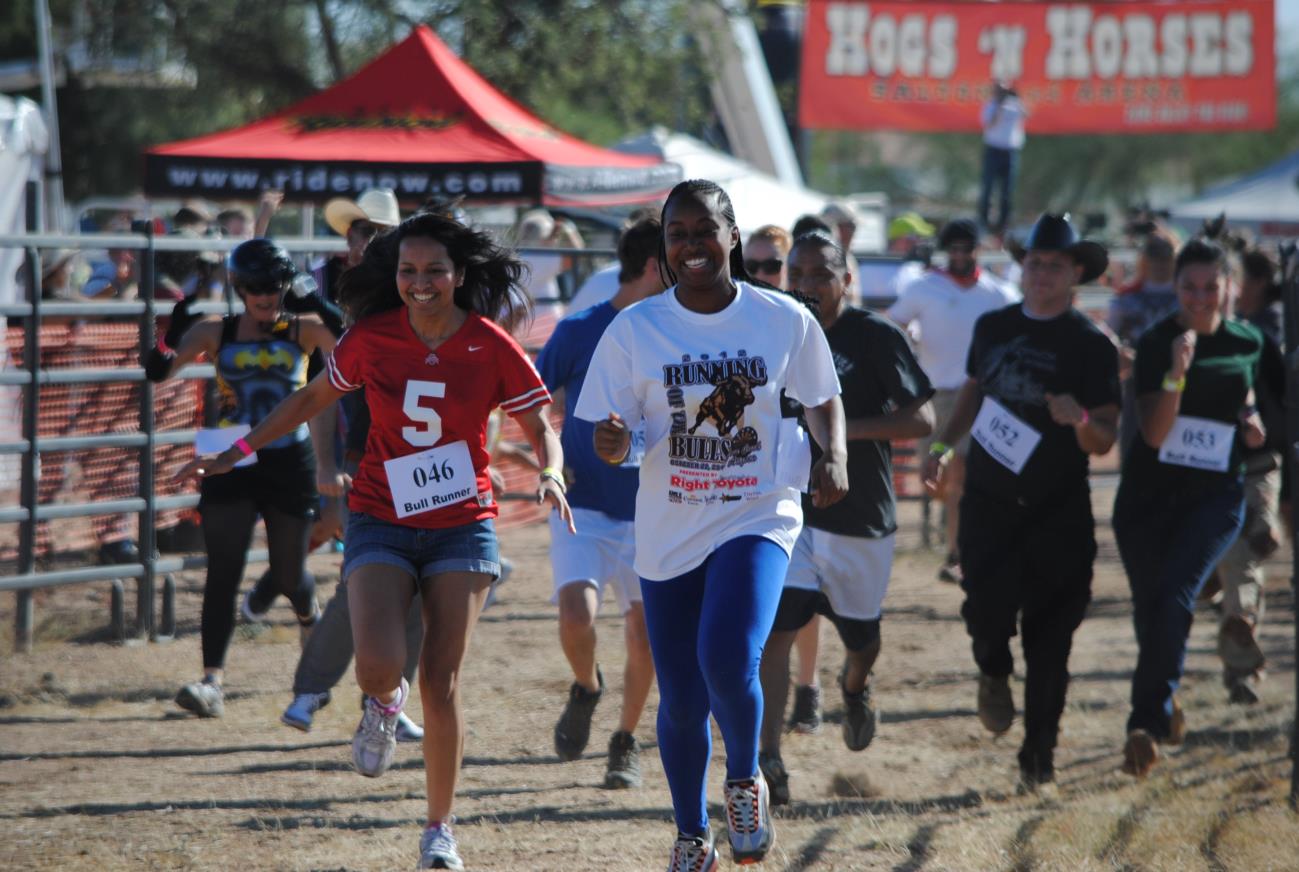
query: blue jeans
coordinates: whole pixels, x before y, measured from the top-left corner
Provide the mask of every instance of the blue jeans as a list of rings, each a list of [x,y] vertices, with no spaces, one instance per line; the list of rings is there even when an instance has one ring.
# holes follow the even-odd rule
[[[999,232],[1005,229],[1009,223],[1012,209],[1012,200],[1020,152],[1016,149],[1004,149],[984,144],[981,186],[978,204],[978,214],[982,226]],[[991,200],[994,186],[999,196],[999,213],[996,222],[990,222]]]
[[[655,581],[641,579],[645,618],[660,694],[657,728],[660,754],[673,802],[677,830],[690,836],[702,833],[707,827],[706,779],[711,750],[710,713],[715,717],[726,747],[727,779],[747,779],[757,774],[758,739],[764,705],[758,671],[763,650],[774,621],[789,561],[783,547],[760,536],[743,536],[722,544],[698,567],[674,579]]]
[[[434,575],[447,572],[468,572],[500,577],[500,558],[493,520],[489,519],[449,528],[427,529],[391,523],[364,513],[352,511],[349,517],[345,535],[344,561],[341,576],[344,580],[359,566],[376,563],[400,567],[417,582]]]
[[[1174,695],[1183,674],[1188,639],[1197,598],[1206,580],[1237,537],[1243,524],[1245,510],[1242,483],[1238,480],[1226,482],[1221,489],[1188,491],[1175,490],[1152,493],[1140,485],[1119,488],[1112,519],[1119,551],[1128,577],[1133,600],[1133,616],[1139,652],[1133,679],[1128,730],[1143,729],[1159,740],[1169,737]]]

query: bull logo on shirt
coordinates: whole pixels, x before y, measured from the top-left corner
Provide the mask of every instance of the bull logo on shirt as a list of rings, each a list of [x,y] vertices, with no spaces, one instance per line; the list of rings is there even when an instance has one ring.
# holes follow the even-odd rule
[[[744,373],[735,373],[714,387],[713,391],[700,403],[695,423],[687,432],[692,436],[704,421],[710,420],[714,423],[719,436],[727,436],[740,422],[746,407],[754,402],[753,385]]]
[[[745,412],[755,401],[755,390],[767,384],[768,374],[765,360],[758,356],[751,357],[742,348],[735,357],[724,351],[716,357],[701,354],[697,360],[686,354],[679,362],[663,366],[663,382],[672,416],[668,445],[669,460],[673,466],[685,470],[714,471],[755,462],[762,447],[757,429],[745,425]],[[688,391],[692,388],[711,388],[695,408],[694,423],[690,424],[687,405]],[[711,423],[716,432],[714,436],[701,429],[705,423]]]

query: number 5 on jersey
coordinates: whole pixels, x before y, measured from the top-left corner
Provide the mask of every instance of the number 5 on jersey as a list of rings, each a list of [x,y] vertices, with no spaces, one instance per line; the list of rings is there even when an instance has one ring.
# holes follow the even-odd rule
[[[417,447],[432,447],[442,438],[442,428],[440,415],[432,408],[420,404],[421,398],[440,399],[445,397],[446,383],[408,379],[403,404],[403,413],[412,421],[418,422],[424,426],[406,426],[402,428],[402,436],[410,444]]]

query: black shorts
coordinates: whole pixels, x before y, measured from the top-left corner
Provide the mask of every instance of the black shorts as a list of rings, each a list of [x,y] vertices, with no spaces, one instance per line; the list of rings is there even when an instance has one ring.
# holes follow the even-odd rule
[[[846,649],[855,652],[863,650],[879,637],[879,620],[866,620],[845,618],[836,614],[824,593],[800,588],[787,587],[783,589],[773,629],[779,632],[797,632],[817,614],[823,615],[833,623]]]
[[[258,450],[258,463],[245,467],[239,467],[226,474],[204,478],[201,482],[199,511],[208,504],[253,501],[261,509],[269,507],[294,517],[313,518],[317,516],[319,503],[316,485],[316,460],[310,439],[303,439],[284,448]]]

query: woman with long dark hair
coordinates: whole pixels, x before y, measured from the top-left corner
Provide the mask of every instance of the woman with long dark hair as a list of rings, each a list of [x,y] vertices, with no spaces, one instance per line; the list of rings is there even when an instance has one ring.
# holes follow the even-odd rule
[[[521,289],[524,266],[485,234],[438,215],[416,214],[370,244],[362,262],[341,277],[340,299],[357,321],[339,341],[323,374],[280,404],[241,443],[217,456],[196,459],[181,474],[219,475],[248,453],[348,393],[364,387],[371,425],[365,452],[351,488],[343,572],[348,584],[358,683],[367,700],[353,743],[353,765],[365,776],[379,776],[390,766],[396,742],[396,725],[410,689],[401,671],[405,660],[405,614],[417,590],[423,599],[425,633],[420,662],[420,686],[425,722],[424,756],[429,812],[421,844],[420,868],[463,869],[451,827],[451,807],[463,749],[464,723],[460,692],[461,665],[490,584],[501,572],[493,520],[498,514],[487,469],[486,431],[489,414],[498,405],[520,425],[540,460],[537,502],[549,502],[571,527],[571,515],[564,494],[561,445],[544,412],[551,398],[529,359],[505,328],[527,314],[528,301]]]
[[[678,184],[664,205],[661,271],[673,287],[620,312],[603,334],[588,371],[575,414],[595,423],[594,450],[606,463],[620,464],[630,450],[630,429],[643,421],[647,440],[636,504],[636,569],[639,576],[652,655],[660,685],[659,748],[673,800],[677,834],[668,868],[673,872],[709,872],[718,862],[707,818],[705,784],[711,744],[708,716],[715,716],[727,748],[725,799],[732,856],[741,864],[761,861],[774,841],[767,786],[758,765],[758,737],[763,705],[758,662],[774,621],[791,551],[803,523],[799,492],[810,484],[818,506],[841,500],[847,489],[845,427],[835,368],[825,336],[812,313],[788,295],[751,285],[743,264],[736,219],[728,195],[715,183],[695,180]],[[825,452],[816,464],[796,418],[782,416],[783,395],[803,403],[812,433]]]
[[[1176,254],[1173,277],[1179,308],[1153,325],[1138,340],[1134,369],[1140,434],[1124,460],[1113,516],[1116,539],[1132,592],[1134,621],[1139,653],[1132,686],[1123,771],[1142,778],[1159,759],[1158,744],[1181,744],[1187,728],[1175,695],[1182,677],[1189,634],[1197,597],[1207,578],[1239,534],[1245,515],[1243,483],[1244,451],[1263,446],[1266,435],[1255,402],[1263,340],[1256,327],[1224,317],[1223,306],[1228,287],[1226,253],[1213,241],[1194,239]]]

